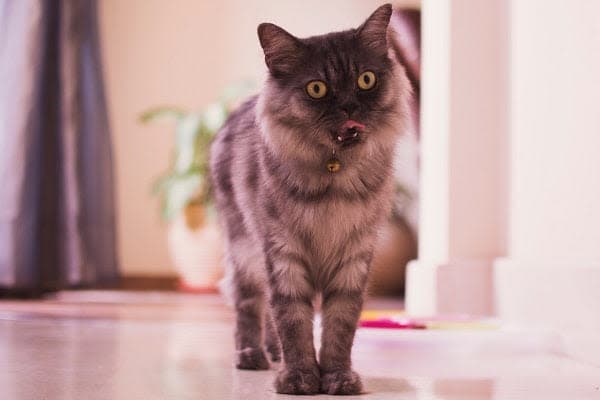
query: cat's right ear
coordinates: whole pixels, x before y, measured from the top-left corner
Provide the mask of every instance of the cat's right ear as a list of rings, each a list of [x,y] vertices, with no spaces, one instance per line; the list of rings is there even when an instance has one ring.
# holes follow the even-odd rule
[[[384,54],[387,53],[387,41],[386,36],[388,27],[393,10],[391,4],[385,4],[374,11],[371,15],[357,30],[358,36],[367,47],[380,52]]]
[[[265,55],[265,62],[270,72],[275,76],[293,72],[295,68],[300,60],[302,48],[302,43],[295,37],[276,25],[269,23],[263,23],[259,25],[257,30],[260,42]]]

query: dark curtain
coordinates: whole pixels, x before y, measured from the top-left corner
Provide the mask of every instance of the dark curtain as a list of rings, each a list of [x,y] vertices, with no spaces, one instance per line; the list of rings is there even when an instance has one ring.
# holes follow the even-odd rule
[[[115,244],[115,216],[111,145],[102,77],[96,1],[90,0],[0,0],[0,294],[36,294],[69,287],[86,287],[115,280],[118,274]]]

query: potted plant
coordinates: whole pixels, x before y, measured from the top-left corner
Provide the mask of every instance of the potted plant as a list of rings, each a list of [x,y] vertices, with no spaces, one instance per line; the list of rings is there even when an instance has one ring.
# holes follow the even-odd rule
[[[210,143],[239,98],[248,93],[252,85],[248,81],[227,88],[219,99],[200,111],[189,112],[173,107],[157,107],[144,112],[140,117],[141,123],[152,123],[166,120],[175,124],[174,146],[172,161],[167,171],[157,179],[153,187],[153,193],[160,197],[162,219],[169,222],[168,237],[168,249],[180,278],[180,288],[189,291],[215,291],[217,282],[221,275],[222,242],[212,203],[208,169]]]

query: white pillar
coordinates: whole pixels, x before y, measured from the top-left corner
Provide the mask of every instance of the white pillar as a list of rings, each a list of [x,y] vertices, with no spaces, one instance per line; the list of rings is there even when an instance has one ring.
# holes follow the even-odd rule
[[[496,300],[498,315],[508,321],[552,329],[563,334],[567,352],[600,363],[600,344],[597,339],[600,326],[600,122],[599,113],[600,93],[600,3],[586,0],[561,1],[557,0],[512,1],[511,8],[511,95],[510,186],[509,241],[507,258],[497,261],[495,270]]]
[[[423,0],[423,34],[421,184],[419,259],[408,265],[406,302],[408,312],[415,315],[458,313],[485,315],[493,313],[492,294],[492,265],[494,259],[505,254],[506,242],[506,199],[508,102],[507,13],[506,1],[437,0]]]

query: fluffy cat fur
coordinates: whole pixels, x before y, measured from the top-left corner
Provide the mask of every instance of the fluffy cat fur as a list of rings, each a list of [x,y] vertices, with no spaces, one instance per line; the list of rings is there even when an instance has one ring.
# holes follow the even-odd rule
[[[275,383],[277,392],[292,394],[356,394],[362,391],[361,379],[351,368],[351,350],[378,230],[390,211],[393,190],[392,165],[396,140],[403,128],[410,89],[403,69],[394,58],[389,48],[386,33],[392,9],[389,4],[379,8],[357,29],[300,39],[272,24],[260,24],[258,32],[269,73],[261,93],[247,101],[233,113],[215,139],[211,152],[211,172],[217,208],[226,234],[226,284],[230,286],[237,316],[235,339],[237,354],[236,366],[241,369],[269,369],[270,361],[283,361]],[[323,331],[318,361],[313,342],[313,320],[317,298],[321,309]],[[357,138],[341,144],[336,138],[348,120],[359,121],[364,127]],[[314,80],[324,81],[328,92],[323,98],[315,99],[307,95],[306,84]],[[376,77],[375,88],[360,91],[356,81],[364,71],[372,71]],[[334,152],[341,165],[339,172],[331,173],[326,167]]]

